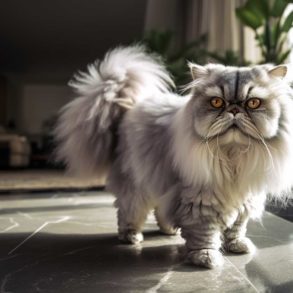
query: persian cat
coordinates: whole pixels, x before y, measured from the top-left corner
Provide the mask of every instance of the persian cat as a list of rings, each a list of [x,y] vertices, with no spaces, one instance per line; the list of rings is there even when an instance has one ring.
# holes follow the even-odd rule
[[[65,162],[69,169],[85,175],[106,176],[107,187],[116,197],[119,240],[133,244],[143,241],[142,229],[148,213],[154,209],[158,225],[163,233],[174,234],[179,227],[182,237],[186,240],[187,258],[196,265],[212,268],[223,263],[223,257],[219,250],[221,246],[227,251],[235,253],[249,253],[254,245],[245,236],[248,219],[261,217],[267,193],[280,198],[291,189],[293,174],[293,130],[292,91],[285,77],[288,68],[283,65],[275,67],[269,65],[239,68],[213,64],[202,66],[190,63],[191,81],[187,86],[188,94],[182,97],[172,91],[173,81],[158,57],[146,53],[142,46],[117,47],[108,52],[102,60],[88,66],[88,72],[78,74],[71,83],[78,97],[63,108],[56,130],[56,137],[58,142],[57,157]]]

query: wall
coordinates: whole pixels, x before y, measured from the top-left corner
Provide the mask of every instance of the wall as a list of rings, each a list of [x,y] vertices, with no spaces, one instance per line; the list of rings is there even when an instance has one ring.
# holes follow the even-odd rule
[[[0,13],[0,75],[4,75],[7,79],[6,123],[14,121],[19,132],[31,135],[39,135],[43,121],[55,113],[65,103],[70,99],[71,93],[67,86],[68,81],[77,70],[85,70],[87,64],[102,56],[110,48],[122,44],[129,44],[143,35],[146,0],[125,0],[121,1],[111,0],[100,0],[96,1],[88,0],[60,0],[43,1],[35,0],[25,1],[11,0],[2,2]]]
[[[0,75],[0,126],[5,123],[6,119],[6,111],[7,105],[6,106],[7,89],[6,91],[7,86],[7,82],[5,77]]]
[[[42,133],[42,128],[44,121],[48,119],[57,114],[60,108],[70,100],[70,92],[67,86],[61,85],[51,85],[45,84],[41,85],[37,84],[26,84],[23,88],[19,106],[21,110],[20,116],[18,120],[19,130],[26,133],[30,135],[38,135]]]

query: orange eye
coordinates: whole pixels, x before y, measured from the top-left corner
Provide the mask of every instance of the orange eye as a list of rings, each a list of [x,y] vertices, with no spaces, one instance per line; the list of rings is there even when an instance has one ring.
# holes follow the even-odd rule
[[[215,108],[220,108],[224,106],[224,101],[223,99],[218,97],[215,97],[210,100],[210,104]]]
[[[252,98],[248,100],[246,104],[248,108],[252,109],[256,109],[259,108],[260,104],[261,106],[261,100],[257,98]]]

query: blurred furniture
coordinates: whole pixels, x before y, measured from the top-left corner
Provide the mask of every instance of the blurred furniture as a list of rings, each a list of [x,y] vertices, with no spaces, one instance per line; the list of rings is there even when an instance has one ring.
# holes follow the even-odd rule
[[[25,136],[14,134],[0,133],[0,168],[19,167],[25,167],[29,166],[30,161],[31,149],[30,144],[28,140]]]

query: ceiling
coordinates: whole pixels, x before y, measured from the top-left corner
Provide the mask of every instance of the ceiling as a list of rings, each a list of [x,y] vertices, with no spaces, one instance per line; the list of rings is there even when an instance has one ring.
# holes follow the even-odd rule
[[[0,19],[0,71],[23,72],[52,70],[72,71],[102,55],[109,48],[121,44],[126,44],[140,37],[143,31],[145,14],[146,0],[82,0],[28,0],[24,1],[14,0],[1,2]]]

